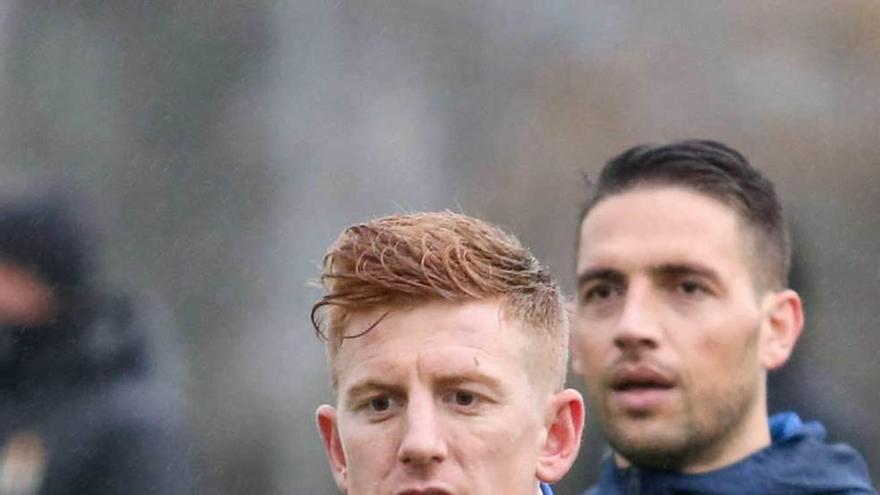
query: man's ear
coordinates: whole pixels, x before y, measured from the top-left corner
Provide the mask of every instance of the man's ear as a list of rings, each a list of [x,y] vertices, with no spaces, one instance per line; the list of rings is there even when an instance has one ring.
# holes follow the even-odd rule
[[[577,457],[582,437],[585,415],[583,399],[579,392],[572,389],[566,389],[551,396],[547,406],[546,421],[547,434],[538,459],[536,474],[539,480],[548,483],[554,483],[560,480],[568,471]]]
[[[321,436],[326,454],[337,485],[342,493],[347,493],[347,464],[344,451],[340,440],[336,410],[332,406],[326,405],[321,405],[316,412],[316,420],[318,429]]]
[[[762,329],[764,336],[764,344],[761,359],[765,369],[772,370],[781,367],[789,358],[802,331],[804,321],[804,317],[801,299],[795,291],[788,289],[770,293],[765,298],[762,305],[763,315]]]

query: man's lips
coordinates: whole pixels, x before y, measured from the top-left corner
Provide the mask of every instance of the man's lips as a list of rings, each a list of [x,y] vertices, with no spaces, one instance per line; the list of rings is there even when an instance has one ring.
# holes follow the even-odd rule
[[[397,492],[395,491],[396,495],[452,495],[452,492],[444,488],[440,487],[424,487],[422,488],[410,488]]]
[[[657,407],[667,400],[676,385],[674,378],[669,374],[651,366],[626,366],[618,369],[611,375],[610,387],[612,400],[625,409],[634,410],[645,410]]]
[[[643,388],[668,389],[675,386],[675,380],[668,374],[649,366],[636,366],[634,367],[624,367],[620,368],[613,373],[611,378],[610,385],[611,389],[615,391],[624,391]]]

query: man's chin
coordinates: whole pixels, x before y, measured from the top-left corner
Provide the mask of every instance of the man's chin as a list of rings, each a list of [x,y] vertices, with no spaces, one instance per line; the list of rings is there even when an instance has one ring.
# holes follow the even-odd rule
[[[636,412],[611,409],[604,412],[603,427],[608,438],[619,438],[626,443],[647,443],[664,442],[664,438],[672,439],[681,437],[683,432],[669,416],[656,411],[650,411]]]
[[[685,436],[678,429],[659,421],[642,421],[634,424],[630,420],[606,430],[606,436],[612,449],[630,464],[660,469],[675,469],[685,456],[686,446]]]

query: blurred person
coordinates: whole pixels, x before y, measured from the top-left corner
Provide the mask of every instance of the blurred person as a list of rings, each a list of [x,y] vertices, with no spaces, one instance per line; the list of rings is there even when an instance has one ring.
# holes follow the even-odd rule
[[[863,458],[848,445],[825,443],[825,429],[817,422],[804,422],[793,412],[767,417],[766,388],[767,372],[781,367],[791,354],[804,324],[800,295],[787,287],[790,254],[789,237],[773,184],[736,151],[718,142],[690,140],[660,145],[639,145],[608,161],[581,216],[577,256],[577,310],[573,341],[574,367],[585,379],[589,398],[613,452],[604,462],[599,481],[588,494],[650,493],[741,494],[874,493]]]
[[[569,469],[577,455],[583,427],[583,403],[579,392],[564,388],[568,350],[568,320],[560,291],[545,269],[514,237],[480,220],[453,213],[422,213],[386,217],[347,228],[326,253],[321,278],[326,293],[313,307],[312,320],[319,334],[325,339],[337,406],[323,405],[317,409],[317,424],[335,480],[341,492],[351,495],[517,495],[552,494],[549,484],[558,481]]]
[[[96,235],[71,193],[55,188],[0,199],[0,495],[123,494],[193,494],[195,478],[189,456],[193,449],[183,416],[178,411],[171,390],[155,379],[149,343],[152,333],[127,296],[101,288],[96,281]]]

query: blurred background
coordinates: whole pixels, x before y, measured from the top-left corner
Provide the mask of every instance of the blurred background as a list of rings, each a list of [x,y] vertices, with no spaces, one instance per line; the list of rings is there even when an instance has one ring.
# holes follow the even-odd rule
[[[91,196],[105,228],[104,277],[165,301],[178,354],[184,357],[187,374],[176,374],[204,456],[204,477],[218,494],[336,494],[312,420],[316,405],[331,398],[322,348],[309,325],[308,310],[320,292],[310,286],[324,250],[346,224],[383,214],[422,209],[450,209],[486,218],[515,232],[572,290],[576,217],[584,192],[582,173],[595,173],[607,158],[637,143],[689,137],[717,138],[739,149],[776,182],[794,227],[796,258],[793,284],[805,294],[807,331],[789,368],[772,377],[771,405],[826,422],[831,438],[857,445],[880,480],[880,374],[876,364],[880,322],[880,5],[874,0],[677,2],[561,1],[336,1],[2,0],[0,7],[0,184],[5,190],[47,180],[70,182]],[[573,495],[593,480],[604,447],[592,422],[577,466],[556,491]]]

